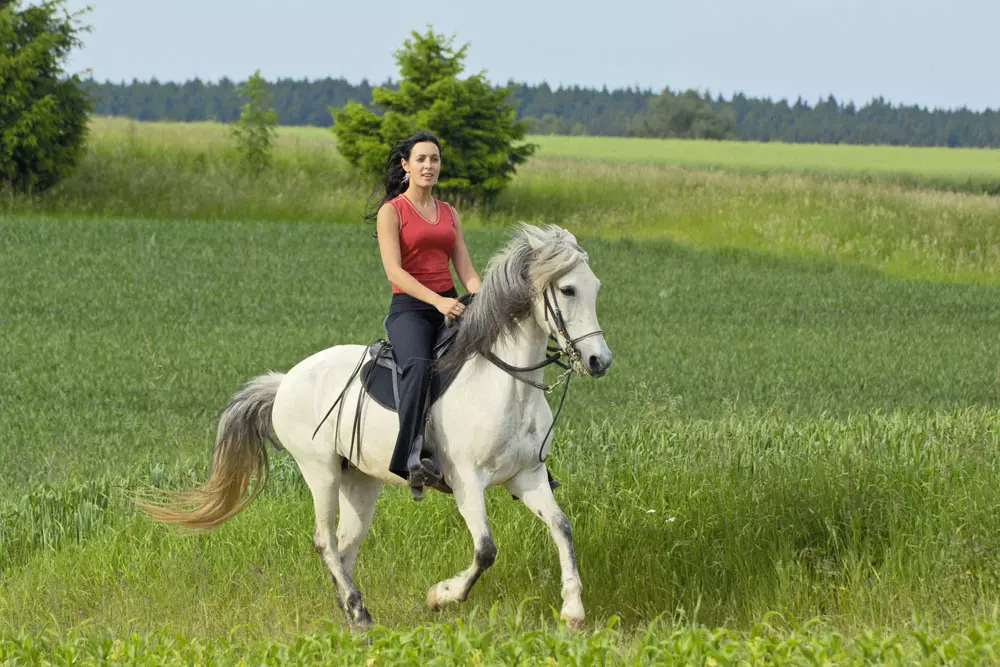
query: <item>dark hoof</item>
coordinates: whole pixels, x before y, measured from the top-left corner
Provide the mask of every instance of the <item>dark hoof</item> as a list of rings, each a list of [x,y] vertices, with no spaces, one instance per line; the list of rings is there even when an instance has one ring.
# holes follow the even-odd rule
[[[360,631],[364,631],[370,628],[373,624],[373,620],[370,614],[366,608],[362,607],[356,615],[354,619],[353,626]]]

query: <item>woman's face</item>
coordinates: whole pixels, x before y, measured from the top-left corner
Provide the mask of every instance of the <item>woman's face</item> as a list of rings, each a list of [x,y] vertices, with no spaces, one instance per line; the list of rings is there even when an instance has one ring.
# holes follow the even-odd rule
[[[438,147],[432,142],[420,142],[413,145],[408,161],[403,159],[403,168],[409,173],[410,181],[419,186],[430,187],[437,183],[439,175],[441,159]]]

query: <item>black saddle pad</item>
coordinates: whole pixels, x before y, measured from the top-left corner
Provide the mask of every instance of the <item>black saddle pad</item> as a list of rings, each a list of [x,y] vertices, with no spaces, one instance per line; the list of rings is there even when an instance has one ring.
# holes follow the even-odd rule
[[[398,408],[393,387],[391,375],[392,371],[371,359],[362,366],[361,373],[361,378],[367,394],[378,403],[387,409],[397,413]],[[430,393],[430,406],[445,392],[457,373],[453,371],[440,373],[436,371],[432,378]]]
[[[393,373],[397,374],[397,383],[400,372],[395,363],[391,345],[387,340],[377,340],[369,346],[369,358],[362,366],[360,373],[362,384],[368,395],[385,408],[395,412],[398,408],[392,377]],[[432,377],[428,407],[443,395],[457,373],[453,371],[440,372],[435,370]],[[433,350],[433,360],[438,360],[450,347],[458,332],[459,326],[446,324],[440,329]]]

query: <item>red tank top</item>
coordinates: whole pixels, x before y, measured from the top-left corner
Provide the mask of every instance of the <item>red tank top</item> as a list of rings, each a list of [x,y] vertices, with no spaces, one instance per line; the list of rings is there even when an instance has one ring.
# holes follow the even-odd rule
[[[426,287],[436,292],[445,292],[454,286],[449,264],[456,237],[454,213],[448,204],[435,199],[437,215],[435,221],[428,221],[418,212],[410,200],[403,195],[399,195],[391,201],[397,213],[399,221],[399,235],[401,258],[401,267]],[[394,283],[392,292],[397,294],[404,293]]]

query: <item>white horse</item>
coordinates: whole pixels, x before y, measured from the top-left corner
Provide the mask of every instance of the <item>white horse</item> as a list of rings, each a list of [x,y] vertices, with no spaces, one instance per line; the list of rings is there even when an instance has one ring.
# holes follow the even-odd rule
[[[542,460],[548,451],[553,415],[540,389],[548,339],[554,339],[575,370],[598,378],[608,370],[613,358],[599,326],[595,307],[600,284],[572,234],[554,225],[541,229],[521,223],[506,247],[489,262],[481,289],[462,318],[455,343],[441,363],[461,368],[449,388],[431,407],[425,433],[425,448],[433,451],[474,541],[474,559],[466,570],[429,588],[426,602],[432,609],[465,600],[478,577],[493,564],[496,554],[484,502],[484,489],[502,484],[548,525],[558,550],[562,573],[562,617],[573,630],[581,628],[585,616],[570,524],[554,498]],[[382,484],[406,485],[406,481],[388,472],[398,429],[398,416],[371,400],[359,403],[360,382],[354,372],[366,346],[340,344],[297,363],[287,374],[271,373],[253,379],[235,394],[220,416],[209,479],[201,488],[174,495],[172,502],[144,504],[154,520],[210,531],[243,509],[265,485],[269,468],[265,442],[269,439],[293,456],[313,496],[315,511],[314,546],[337,584],[338,602],[353,625],[366,627],[372,620],[352,579],[358,550],[369,529]],[[363,405],[356,420],[328,419],[315,431],[340,392],[345,405]],[[357,451],[351,451],[358,425],[362,435]],[[258,481],[247,496],[254,474]]]

